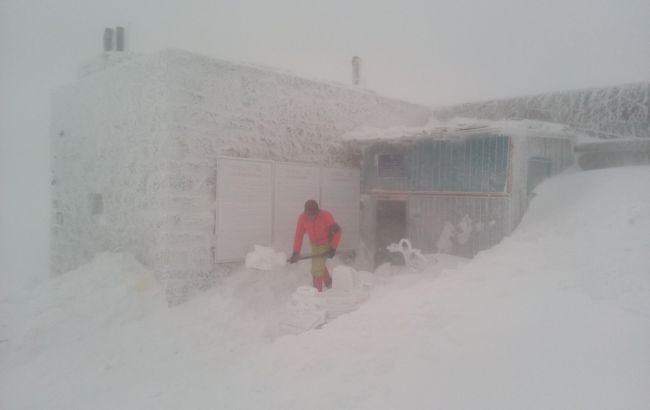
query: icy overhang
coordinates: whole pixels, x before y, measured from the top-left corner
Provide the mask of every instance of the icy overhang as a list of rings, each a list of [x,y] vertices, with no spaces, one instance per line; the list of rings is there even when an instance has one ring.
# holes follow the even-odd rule
[[[469,136],[474,136],[482,134],[490,134],[507,135],[514,138],[541,137],[546,138],[565,139],[575,141],[581,134],[567,125],[528,120],[505,120],[501,121],[481,120],[466,118],[456,118],[446,121],[441,121],[433,117],[424,127],[394,127],[382,129],[371,127],[361,127],[343,135],[342,140],[364,146],[379,142],[400,143],[407,143],[425,139],[448,140],[448,141],[461,140]]]

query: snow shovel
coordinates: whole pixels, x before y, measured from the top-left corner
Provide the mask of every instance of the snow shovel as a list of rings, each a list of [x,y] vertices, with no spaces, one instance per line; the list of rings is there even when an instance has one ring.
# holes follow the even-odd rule
[[[327,257],[328,253],[327,252],[325,253],[312,255],[304,256],[300,256],[296,261],[296,262],[302,260],[317,258],[322,257]],[[290,263],[290,259],[287,259],[286,263]]]

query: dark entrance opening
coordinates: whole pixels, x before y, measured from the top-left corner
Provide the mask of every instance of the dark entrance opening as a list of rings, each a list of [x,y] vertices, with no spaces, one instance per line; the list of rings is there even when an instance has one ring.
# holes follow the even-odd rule
[[[404,261],[402,255],[398,253],[391,253],[385,248],[392,243],[398,243],[402,238],[406,238],[406,202],[393,200],[382,200],[377,201],[376,212],[376,236],[375,267],[387,262],[396,265],[404,265]]]
[[[533,193],[534,188],[551,175],[551,162],[549,159],[538,157],[534,157],[529,160],[528,167],[527,192],[529,196]]]

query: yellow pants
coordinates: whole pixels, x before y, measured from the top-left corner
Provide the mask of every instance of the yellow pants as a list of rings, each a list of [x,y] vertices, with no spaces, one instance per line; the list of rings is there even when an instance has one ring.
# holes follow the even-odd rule
[[[312,277],[319,277],[323,275],[327,271],[326,264],[326,257],[316,257],[312,259],[311,271]],[[322,254],[330,250],[329,244],[315,245],[312,242],[311,246],[312,250],[312,255],[317,255]]]

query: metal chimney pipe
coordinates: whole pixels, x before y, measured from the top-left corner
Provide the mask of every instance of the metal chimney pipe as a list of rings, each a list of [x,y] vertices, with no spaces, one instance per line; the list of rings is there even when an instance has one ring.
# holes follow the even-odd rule
[[[113,50],[113,46],[114,32],[113,28],[105,28],[104,33],[103,42],[104,48],[104,52],[108,52]]]
[[[360,69],[361,61],[360,57],[356,56],[355,55],[352,59],[353,77],[353,84],[355,85],[359,85],[360,79]]]
[[[116,50],[119,51],[124,51],[125,49],[125,34],[124,27],[120,26],[116,27]]]

